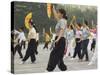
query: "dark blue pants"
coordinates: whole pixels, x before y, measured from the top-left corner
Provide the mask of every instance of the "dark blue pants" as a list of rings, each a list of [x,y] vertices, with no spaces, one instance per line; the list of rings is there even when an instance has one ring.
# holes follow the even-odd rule
[[[76,40],[76,45],[73,57],[74,59],[76,56],[77,54],[79,59],[81,58],[81,43],[83,42],[79,42],[80,40],[80,38],[76,38],[75,42]]]
[[[85,54],[86,56],[86,61],[90,60],[89,59],[88,56],[88,52],[87,48],[89,41],[89,39],[85,39],[87,40],[83,40],[82,43],[82,51],[81,58],[82,60]]]

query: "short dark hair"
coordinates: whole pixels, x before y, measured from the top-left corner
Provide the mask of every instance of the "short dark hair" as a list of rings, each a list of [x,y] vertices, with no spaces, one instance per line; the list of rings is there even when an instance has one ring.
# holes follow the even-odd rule
[[[88,25],[88,21],[86,20],[83,22],[87,25]]]
[[[82,25],[81,23],[77,23],[80,28]]]
[[[25,27],[23,27],[18,28],[21,29],[23,32],[24,28]]]
[[[66,14],[66,11],[64,9],[60,9],[58,10],[62,15],[63,13],[63,19],[64,17],[67,21],[68,18]]]

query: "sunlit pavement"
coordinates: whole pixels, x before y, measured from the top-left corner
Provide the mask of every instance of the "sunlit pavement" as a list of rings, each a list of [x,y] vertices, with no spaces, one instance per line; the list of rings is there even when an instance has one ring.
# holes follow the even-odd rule
[[[14,66],[15,72],[15,73],[19,74],[17,73],[41,73],[42,71],[42,73],[46,71],[47,64],[49,59],[49,56],[51,51],[49,49],[47,50],[48,49],[43,49],[44,44],[40,44],[38,47],[38,51],[39,53],[40,54],[36,55],[36,62],[33,64],[31,63],[30,58],[24,63],[26,64],[19,64],[21,63],[21,59],[20,59],[18,54],[16,51],[15,59],[14,64],[15,62],[15,68]],[[73,60],[72,61],[70,57],[67,58],[64,58],[64,62],[67,66],[68,70],[66,71],[80,70],[81,70],[96,69],[97,67],[97,63],[96,63],[92,65],[88,65],[89,62],[84,62],[86,61],[80,62],[79,63],[78,58],[76,58]],[[58,67],[55,67],[57,68],[53,71],[57,71],[55,72],[60,71]],[[26,50],[22,50],[23,55],[25,55]],[[89,54],[89,57],[92,57],[92,54]]]

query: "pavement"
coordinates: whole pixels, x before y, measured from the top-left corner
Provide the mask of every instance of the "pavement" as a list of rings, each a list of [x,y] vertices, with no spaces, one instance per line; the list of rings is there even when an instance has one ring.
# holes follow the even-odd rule
[[[39,44],[38,48],[38,52],[39,52],[37,56],[36,54],[36,62],[33,64],[31,63],[30,58],[24,63],[26,64],[20,64],[22,59],[20,59],[18,54],[16,51],[16,54],[14,58],[14,66],[15,74],[19,74],[30,73],[41,73],[46,72],[46,68],[48,63],[49,57],[51,51],[49,49],[47,50],[48,49],[43,49],[44,44]],[[70,57],[66,57],[68,58],[64,58],[64,62],[67,66],[68,70],[66,71],[75,71],[84,70],[97,69],[97,60],[96,63],[92,65],[88,65],[89,62],[83,61],[84,62],[79,62],[78,58],[77,57],[74,59],[72,61]],[[54,71],[55,72],[56,72],[60,71],[57,65]],[[26,49],[22,49],[22,52],[24,56],[27,48]],[[91,61],[92,54],[90,51],[89,54],[90,59]]]

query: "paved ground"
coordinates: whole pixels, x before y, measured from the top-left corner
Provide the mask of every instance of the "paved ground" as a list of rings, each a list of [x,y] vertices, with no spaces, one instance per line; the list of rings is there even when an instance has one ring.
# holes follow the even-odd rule
[[[50,50],[44,49],[43,51],[43,44],[40,44],[38,48],[38,52],[40,53],[36,56],[37,59],[35,64],[31,64],[30,59],[30,58],[27,60],[25,64],[20,64],[21,60],[19,57],[19,56],[17,52],[15,56],[15,62],[14,60],[15,65],[14,69],[15,67],[15,73],[19,74],[20,73],[35,73],[39,72],[37,73],[41,72],[45,72],[47,65],[50,53]],[[95,65],[91,65],[89,66],[88,64],[89,62],[82,61],[84,62],[79,62],[77,58],[73,60],[72,60],[69,58],[64,58],[64,61],[68,68],[68,71],[77,70],[81,70],[96,69],[97,67],[97,63],[93,64]],[[22,50],[23,55],[25,55],[26,50]],[[55,67],[57,68],[53,71],[60,71],[58,67]],[[91,54],[90,57],[92,56]]]

